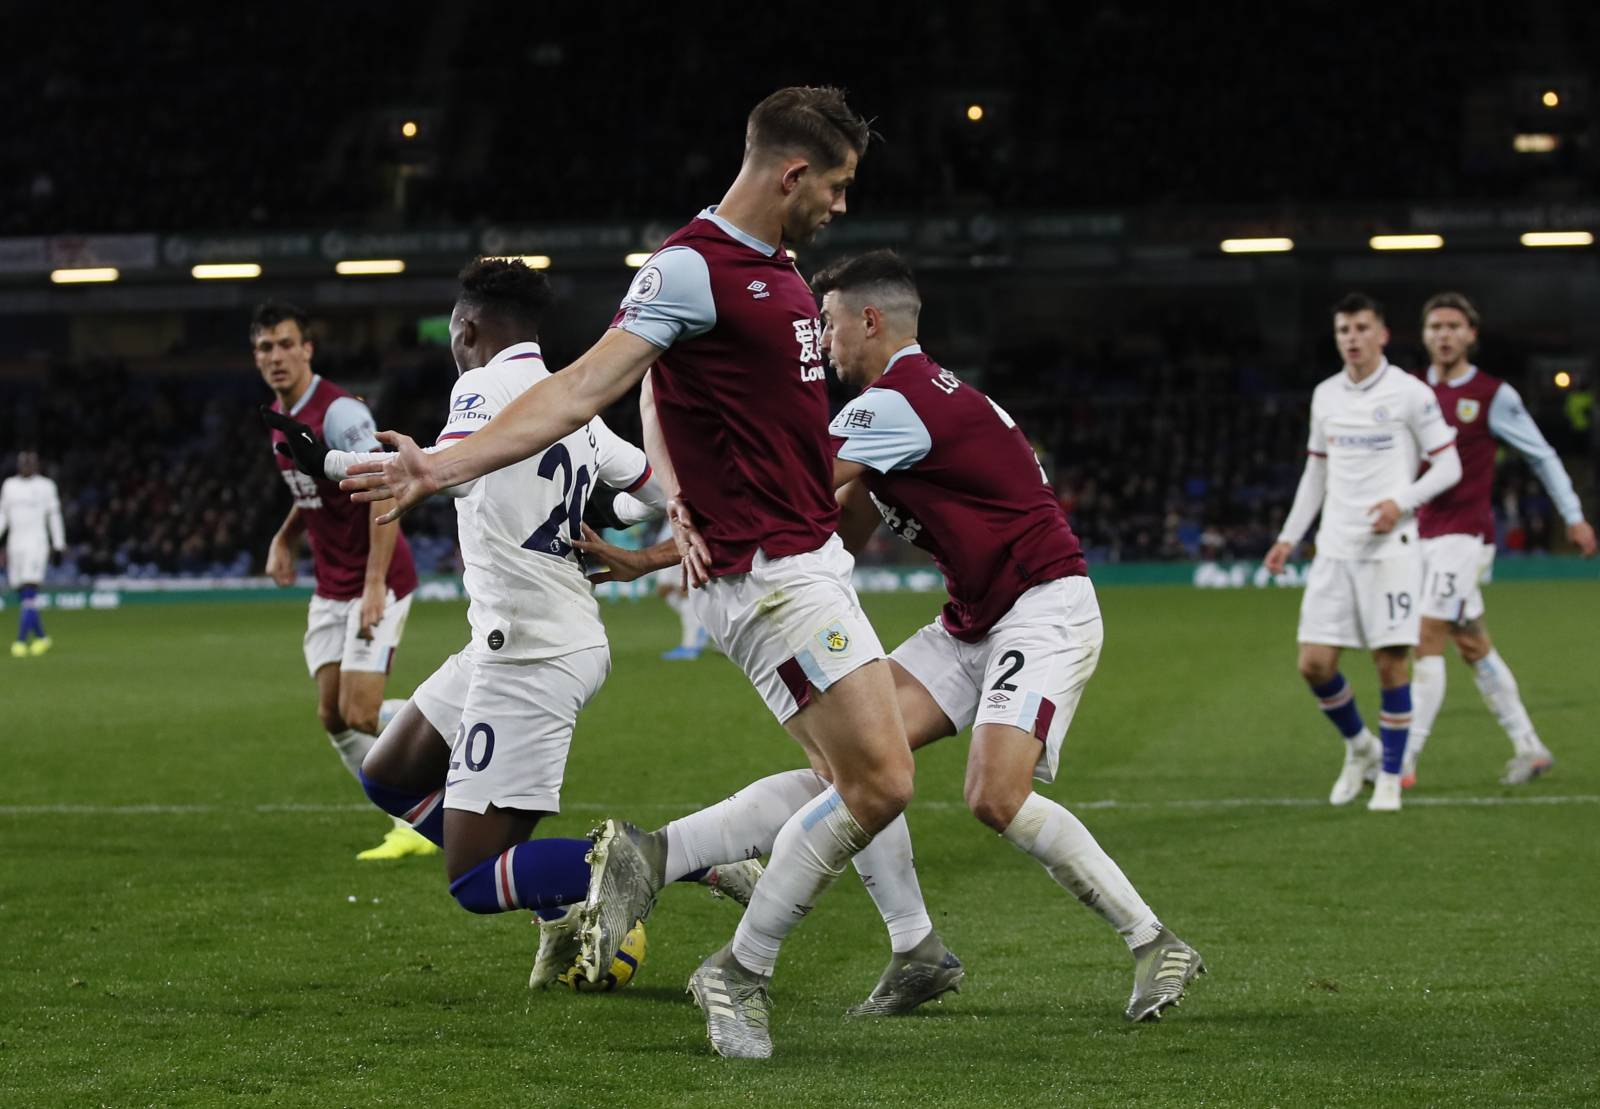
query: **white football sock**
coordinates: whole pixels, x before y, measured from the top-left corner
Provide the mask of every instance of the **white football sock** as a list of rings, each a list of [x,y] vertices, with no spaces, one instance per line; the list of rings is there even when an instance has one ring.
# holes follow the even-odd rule
[[[777,835],[768,865],[741,919],[731,944],[732,955],[744,968],[762,975],[771,976],[783,939],[811,909],[820,896],[840,874],[851,857],[867,845],[871,838],[856,821],[836,789],[831,787],[788,819]]]
[[[694,612],[694,606],[689,597],[676,592],[664,594],[667,603],[677,614],[680,620],[680,647],[695,648],[699,647],[700,624]]]
[[[348,772],[359,781],[359,772],[365,756],[376,741],[376,737],[354,729],[349,728],[337,733],[328,733],[330,741]]]
[[[665,828],[667,847],[664,880],[669,883],[702,868],[753,858],[770,852],[779,830],[792,815],[828,787],[828,783],[809,768],[778,773],[753,783],[719,803],[669,823]]]
[[[1419,657],[1414,660],[1411,686],[1413,709],[1413,717],[1408,740],[1408,751],[1414,758],[1422,752],[1445,697],[1447,682],[1445,659],[1441,655]]]
[[[1492,649],[1485,657],[1473,665],[1475,683],[1484,701],[1505,731],[1517,754],[1536,754],[1544,750],[1522,701],[1516,679],[1496,650]]]
[[[932,931],[932,924],[927,912],[916,873],[908,825],[903,814],[875,836],[871,842],[854,856],[853,865],[877,907],[889,932],[893,953],[907,953]]]
[[[1032,792],[1003,834],[1007,839],[1039,861],[1051,875],[1065,889],[1113,926],[1132,950],[1154,940],[1160,934],[1162,925],[1115,863],[1098,844],[1086,827],[1061,805]]]

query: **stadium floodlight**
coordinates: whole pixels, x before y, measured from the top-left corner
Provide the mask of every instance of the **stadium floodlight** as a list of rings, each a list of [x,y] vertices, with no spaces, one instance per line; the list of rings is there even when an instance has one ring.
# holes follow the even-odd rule
[[[531,269],[538,270],[549,269],[553,261],[548,255],[521,255],[517,258],[526,266]]]
[[[649,252],[635,252],[625,255],[624,262],[628,267],[637,269],[643,266],[653,255]]]
[[[401,124],[401,133],[404,138],[409,140],[415,138],[419,131],[419,126],[415,121],[407,120]]]
[[[1220,244],[1221,252],[1235,254],[1264,253],[1279,253],[1293,251],[1294,241],[1286,237],[1260,237],[1258,238],[1236,238],[1223,240]]]
[[[255,263],[213,263],[211,264],[198,264],[192,267],[191,274],[195,279],[204,280],[234,279],[238,280],[253,279],[259,277],[262,271],[261,266]]]
[[[1552,89],[1546,91],[1542,94],[1541,101],[1546,108],[1554,109],[1560,105],[1561,101],[1558,91]]]
[[[370,275],[390,275],[403,273],[406,267],[405,261],[398,259],[371,259],[367,260],[342,260],[337,262],[335,266],[336,273],[345,276]]]
[[[1576,247],[1589,246],[1594,243],[1594,235],[1588,231],[1546,231],[1523,233],[1520,237],[1521,244],[1526,247]]]
[[[108,283],[117,281],[120,276],[119,269],[112,267],[57,268],[50,273],[50,280],[56,284]]]
[[[1548,133],[1517,133],[1513,139],[1513,147],[1516,152],[1532,154],[1553,152],[1559,145],[1560,140],[1557,135]]]
[[[1372,236],[1369,240],[1370,249],[1381,251],[1428,250],[1440,249],[1444,243],[1443,237],[1436,234],[1389,234]]]
[[[1553,381],[1557,388],[1566,389],[1570,387],[1572,383],[1572,377],[1567,371],[1559,371],[1554,376]]]
[[[798,253],[791,248],[785,248],[785,252],[788,258],[792,260],[798,260]]]
[[[966,117],[969,121],[974,123],[981,122],[985,116],[985,110],[982,105],[976,103],[968,106],[966,110]]]

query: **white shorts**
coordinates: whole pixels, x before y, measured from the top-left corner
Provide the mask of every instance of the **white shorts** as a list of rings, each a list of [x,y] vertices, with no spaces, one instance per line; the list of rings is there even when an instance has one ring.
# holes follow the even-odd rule
[[[344,671],[388,673],[397,647],[402,637],[413,595],[397,600],[392,590],[386,596],[384,613],[370,640],[360,638],[360,598],[342,601],[315,595],[311,598],[304,641],[304,652],[307,669],[313,677],[324,666],[335,663]]]
[[[1456,624],[1483,616],[1485,606],[1480,586],[1486,579],[1495,558],[1495,547],[1476,536],[1460,534],[1439,536],[1421,540],[1424,569],[1424,589],[1421,616]]]
[[[609,648],[598,646],[551,658],[517,660],[486,657],[469,648],[452,656],[413,693],[411,700],[436,731],[448,740],[452,751],[444,799],[444,807],[481,813],[491,805],[501,808],[551,813],[560,812],[560,793],[575,723],[579,712],[601,687],[610,670]]]
[[[7,544],[6,554],[9,585],[13,588],[29,585],[38,585],[43,582],[48,564],[49,548],[47,543],[24,542]]]
[[[758,553],[749,572],[714,579],[703,588],[691,590],[696,616],[719,650],[739,666],[781,724],[810,702],[811,688],[820,692],[866,663],[885,657],[880,641],[861,607],[852,583],[854,560],[835,534],[817,551],[774,559]]]
[[[1315,556],[1308,572],[1300,612],[1297,639],[1299,643],[1366,649],[1393,646],[1414,646],[1419,642],[1422,563],[1419,551],[1384,559],[1350,560]]]
[[[924,687],[958,731],[984,723],[1005,724],[1031,733],[1044,744],[1033,776],[1046,783],[1053,781],[1058,770],[1061,746],[1086,684],[1096,667],[1103,643],[1103,622],[1091,580],[1081,576],[1048,581],[1025,592],[981,641],[969,644],[955,638],[937,621],[925,626],[894,650],[890,656]]]

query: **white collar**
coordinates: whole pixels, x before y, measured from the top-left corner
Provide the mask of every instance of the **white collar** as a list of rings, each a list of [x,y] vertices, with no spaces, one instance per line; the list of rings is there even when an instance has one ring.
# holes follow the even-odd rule
[[[1363,382],[1357,383],[1350,376],[1348,364],[1341,371],[1342,383],[1348,390],[1365,392],[1369,391],[1383,378],[1392,366],[1385,357],[1378,369]]]
[[[1450,387],[1455,388],[1463,386],[1472,380],[1476,375],[1479,369],[1474,365],[1469,364],[1467,372],[1454,382],[1444,378],[1435,365],[1430,364],[1427,373],[1427,382],[1431,385],[1442,383]]]
[[[314,374],[310,384],[302,396],[286,414],[296,416],[312,398],[321,380],[320,375]]]
[[[490,359],[486,366],[491,366],[515,359],[530,358],[536,358],[542,361],[542,353],[539,342],[524,341],[513,344],[503,349]]]
[[[901,348],[892,355],[884,369],[883,374],[887,374],[901,358],[922,353],[922,349],[919,343],[911,343]]]
[[[705,219],[713,223],[732,238],[767,256],[774,256],[779,248],[768,244],[745,232],[716,214],[716,204],[703,209],[697,218]]]

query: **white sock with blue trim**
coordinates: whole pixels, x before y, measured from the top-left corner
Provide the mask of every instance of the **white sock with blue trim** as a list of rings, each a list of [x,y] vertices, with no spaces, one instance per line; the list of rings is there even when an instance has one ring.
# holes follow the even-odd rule
[[[879,911],[889,933],[893,952],[902,954],[910,951],[934,929],[921,892],[915,868],[909,827],[903,814],[875,836],[871,842],[854,856],[852,863]]]

